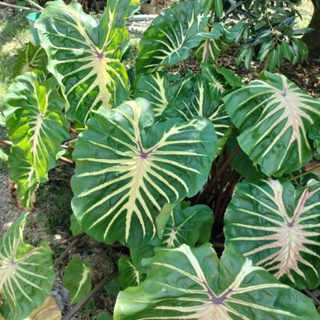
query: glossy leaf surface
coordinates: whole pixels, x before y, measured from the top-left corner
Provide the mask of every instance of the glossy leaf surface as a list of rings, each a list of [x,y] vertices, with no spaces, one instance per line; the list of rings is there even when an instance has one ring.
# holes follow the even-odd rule
[[[49,58],[48,68],[64,87],[65,94],[70,106],[67,113],[68,118],[84,124],[90,115],[91,111],[96,109],[101,105],[106,108],[119,104],[129,96],[129,84],[125,66],[119,61],[129,44],[129,36],[125,26],[125,19],[129,5],[129,0],[120,1],[112,0],[107,3],[107,9],[99,21],[83,12],[80,4],[74,2],[67,6],[61,1],[49,2],[37,21],[36,26],[40,31],[41,44],[45,49]]]
[[[200,16],[202,9],[200,4],[195,1],[188,1],[176,5],[172,8],[167,9],[155,18],[150,26],[144,33],[139,46],[139,55],[136,64],[137,73],[140,74],[157,70],[167,64],[174,64],[189,57],[191,49],[197,46],[203,38],[201,33],[206,25],[207,19]]]
[[[14,145],[11,149],[11,153],[9,159],[9,173],[10,177],[17,185],[17,191],[23,205],[30,206],[30,195],[35,189],[37,184],[46,181],[48,171],[55,166],[57,162],[56,156],[61,149],[60,145],[63,140],[69,137],[68,128],[69,123],[63,115],[62,110],[65,104],[64,99],[57,93],[55,80],[52,78],[44,82],[39,82],[37,74],[29,72],[16,78],[8,90],[5,99],[5,112],[9,136]]]
[[[155,218],[165,203],[172,203],[180,201],[187,196],[192,196],[202,187],[206,180],[216,148],[216,137],[212,124],[204,118],[195,118],[188,122],[175,118],[154,125],[154,114],[152,108],[146,100],[141,99],[125,103],[116,109],[108,110],[100,108],[97,114],[88,122],[88,130],[79,136],[74,153],[74,157],[77,164],[77,171],[72,180],[72,187],[75,196],[72,202],[74,213],[85,231],[98,240],[108,243],[120,241],[139,246],[145,241],[150,240],[156,233]]]
[[[231,319],[235,320],[242,319],[246,320],[259,319],[320,319],[314,306],[310,299],[301,293],[279,282],[271,275],[261,267],[254,266],[250,260],[243,257],[233,245],[229,245],[224,252],[220,261],[209,243],[197,248],[190,248],[186,244],[174,249],[160,248],[156,249],[156,254],[153,258],[144,260],[147,270],[147,279],[138,286],[129,288],[119,294],[114,313],[114,318],[118,320],[184,319],[203,320],[211,319],[224,320]]]
[[[320,250],[319,246],[320,238],[320,183],[315,183],[314,185],[295,189],[290,180],[282,179],[280,180],[264,180],[239,183],[236,187],[234,195],[228,207],[225,219],[225,228],[226,242],[235,244],[245,256],[249,258],[257,265],[265,268],[283,282],[287,283],[300,289],[317,287],[319,278]]]
[[[314,99],[299,88],[284,76],[267,72],[261,74],[261,80],[255,80],[248,85],[228,95],[223,99],[226,105],[226,108],[233,122],[240,131],[238,139],[241,149],[248,154],[251,160],[256,163],[260,164],[262,172],[269,176],[273,175],[278,177],[285,173],[288,173],[299,169],[306,163],[311,160],[313,153],[313,147],[308,138],[308,132],[314,122],[320,115],[320,102]]]
[[[46,243],[42,243],[39,247],[34,247],[23,242],[22,235],[27,214],[23,213],[12,225],[0,239],[0,289],[4,302],[1,308],[1,313],[6,319],[15,320],[20,320],[25,318],[35,309],[41,306],[50,293],[53,285],[54,273],[51,257],[51,251],[49,247]]]

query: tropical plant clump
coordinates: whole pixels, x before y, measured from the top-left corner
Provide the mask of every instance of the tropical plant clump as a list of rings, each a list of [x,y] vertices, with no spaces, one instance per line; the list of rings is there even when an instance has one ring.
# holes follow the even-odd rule
[[[76,164],[70,185],[73,190],[71,228],[74,238],[84,233],[107,245],[122,245],[129,249],[130,256],[119,259],[117,280],[120,285],[112,319],[320,319],[314,302],[308,295],[319,286],[320,254],[320,184],[318,175],[320,143],[320,101],[305,92],[283,75],[271,72],[286,58],[293,63],[306,56],[306,46],[294,36],[293,23],[280,22],[280,15],[288,12],[258,6],[254,12],[257,20],[266,9],[269,17],[258,26],[235,20],[235,16],[247,11],[255,4],[238,1],[225,6],[222,0],[202,1],[186,1],[166,10],[156,18],[142,36],[135,66],[127,69],[123,62],[130,48],[130,36],[125,22],[139,8],[139,0],[109,0],[101,18],[97,19],[85,13],[78,3],[48,2],[36,23],[41,46],[29,45],[24,53],[19,53],[17,76],[8,90],[0,120],[7,128],[11,143],[8,161],[10,178],[17,186],[17,192],[23,206],[31,208],[33,195],[39,184],[47,181],[49,172],[65,163]],[[50,295],[54,279],[52,251],[46,242],[33,246],[23,242],[23,230],[28,214],[24,211],[0,240],[0,318],[9,320],[36,319],[61,319],[61,313]],[[228,45],[244,40],[238,62],[244,58],[248,67],[255,54],[254,48],[260,45],[256,59],[267,62],[259,77],[246,85],[231,69],[219,68],[213,63]],[[63,283],[70,292],[72,304],[81,303],[90,290],[91,265],[73,257],[65,270]],[[191,55],[198,60],[198,71],[177,74],[170,72],[171,67],[187,60]],[[254,42],[248,47],[249,35],[253,35]],[[270,32],[261,29],[272,26]],[[104,313],[99,319],[109,319]]]

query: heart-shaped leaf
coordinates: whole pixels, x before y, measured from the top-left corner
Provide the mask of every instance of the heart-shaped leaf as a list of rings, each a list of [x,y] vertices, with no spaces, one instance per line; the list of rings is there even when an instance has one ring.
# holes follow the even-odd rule
[[[48,3],[36,23],[36,27],[40,32],[41,44],[47,52],[49,59],[48,69],[53,73],[65,90],[65,95],[70,105],[67,114],[70,119],[85,123],[92,111],[102,105],[106,108],[119,104],[129,96],[129,82],[125,67],[119,60],[129,45],[129,35],[125,25],[125,18],[131,1],[127,0],[122,1],[110,0],[107,4],[106,10],[99,21],[83,12],[81,5],[75,1],[67,6],[61,1],[53,1]]]
[[[301,289],[318,287],[319,278],[320,252],[319,244],[320,238],[320,183],[296,189],[288,179],[279,180],[263,180],[251,182],[242,182],[237,185],[225,217],[225,229],[226,243],[234,243],[246,257],[250,258],[255,264],[266,269],[281,281]]]
[[[100,108],[95,116],[88,123],[88,129],[80,135],[73,154],[78,168],[72,180],[72,187],[75,196],[72,202],[74,213],[85,231],[97,240],[109,243],[119,241],[138,246],[154,237],[156,233],[155,219],[164,204],[178,202],[197,193],[206,181],[216,149],[216,135],[212,125],[207,119],[197,117],[187,122],[177,118],[154,124],[154,116],[152,108],[148,102],[141,98],[124,104],[112,110]]]
[[[231,93],[223,99],[226,105],[226,109],[234,123],[240,132],[238,139],[240,146],[244,152],[248,154],[251,160],[256,163],[260,164],[262,172],[269,176],[273,175],[278,177],[285,173],[289,173],[299,169],[313,157],[313,147],[308,138],[308,132],[312,125],[320,116],[320,102],[311,97],[282,75],[272,74],[266,71],[261,74],[261,80],[256,80],[238,90]]]
[[[6,319],[15,320],[25,319],[33,310],[41,306],[50,293],[52,288],[54,277],[54,272],[51,257],[52,253],[49,247],[46,243],[41,243],[39,247],[34,247],[23,242],[22,235],[27,214],[23,212],[20,216],[0,239],[0,289],[4,302],[1,308],[1,313]]]
[[[202,9],[201,5],[195,1],[188,1],[175,5],[173,8],[169,8],[155,18],[150,26],[144,33],[139,46],[139,55],[136,64],[136,69],[138,74],[155,71],[167,64],[174,64],[179,61],[186,59],[189,55],[192,48],[197,47],[203,38],[201,33],[206,25],[208,19],[200,16]]]
[[[47,180],[47,172],[56,165],[57,161],[56,157],[61,150],[61,142],[65,139],[69,137],[68,129],[69,123],[64,116],[62,112],[65,105],[65,101],[56,90],[57,84],[54,77],[44,82],[40,82],[37,75],[31,72],[25,74],[17,77],[9,88],[5,98],[4,111],[6,119],[9,136],[14,145],[11,149],[11,153],[9,157],[9,173],[10,177],[17,185],[17,191],[23,205],[30,206],[30,196],[38,184]]]
[[[190,248],[186,244],[174,249],[156,248],[156,255],[152,258],[143,260],[147,270],[147,279],[138,286],[129,288],[119,293],[114,312],[114,318],[118,320],[164,319],[173,320],[184,319],[201,320],[216,319],[231,320],[274,319],[284,320],[293,319],[302,319],[307,320],[320,318],[311,300],[300,292],[281,283],[261,267],[254,266],[250,260],[243,257],[233,245],[229,245],[224,252],[220,262],[210,243],[197,248]]]

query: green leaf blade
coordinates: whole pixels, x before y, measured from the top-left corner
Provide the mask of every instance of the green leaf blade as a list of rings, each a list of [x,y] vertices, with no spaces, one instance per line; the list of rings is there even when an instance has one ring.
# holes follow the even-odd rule
[[[319,225],[320,187],[319,183],[309,187],[303,187],[295,190],[291,182],[285,179],[279,180],[257,180],[253,182],[244,182],[237,185],[232,199],[228,207],[225,219],[225,227],[226,243],[234,243],[245,256],[249,258],[257,265],[265,268],[281,281],[299,289],[316,288],[318,284],[319,273],[317,269],[320,259],[319,243],[320,231]]]
[[[52,255],[50,247],[45,243],[41,243],[37,248],[23,243],[22,233],[24,228],[25,220],[28,213],[23,213],[13,224],[8,230],[0,239],[0,291],[5,302],[1,309],[1,313],[6,319],[19,320],[24,319],[35,309],[41,306],[50,293],[52,288],[54,277],[54,273],[51,256]]]
[[[117,10],[121,11],[120,17],[123,15],[123,6],[117,6],[120,1],[116,1],[114,9],[109,7],[101,21],[97,20],[83,12],[79,4],[73,3],[68,6],[61,2],[51,2],[42,13],[36,24],[40,32],[41,43],[48,55],[49,59],[48,69],[52,72],[64,88],[65,94],[70,106],[67,113],[68,117],[83,124],[88,120],[92,111],[98,109],[101,105],[107,108],[119,104],[129,96],[129,82],[125,67],[119,60],[129,41],[128,33],[122,22],[117,28]],[[101,23],[105,28],[100,27]]]
[[[147,271],[147,279],[138,286],[129,288],[120,292],[115,308],[114,317],[119,320],[158,319],[217,319],[262,319],[267,317],[271,319],[316,319],[320,318],[310,299],[299,292],[280,283],[271,275],[262,268],[254,266],[249,259],[245,259],[233,245],[229,245],[224,252],[220,262],[210,244],[208,243],[196,248],[191,248],[185,245],[172,249],[158,248],[154,257],[145,260]]]
[[[56,89],[57,84],[54,77],[44,82],[40,82],[37,75],[34,73],[29,72],[23,75],[18,76],[8,90],[5,100],[5,107],[4,112],[6,119],[9,136],[14,145],[11,149],[11,153],[9,157],[9,172],[10,178],[18,185],[18,193],[24,205],[30,206],[30,195],[37,184],[46,181],[48,171],[56,165],[57,161],[56,157],[61,150],[61,142],[65,139],[69,137],[68,128],[69,124],[62,111],[65,105],[65,101],[59,94]]]
[[[72,186],[75,196],[72,203],[76,217],[81,223],[83,229],[95,238],[108,243],[116,241],[128,242],[132,245],[141,245],[141,241],[149,240],[156,234],[155,217],[160,211],[164,203],[173,203],[195,194],[205,183],[214,155],[216,147],[216,138],[214,130],[210,122],[202,118],[197,118],[189,122],[173,119],[154,125],[152,107],[143,99],[138,99],[111,110],[100,109],[96,116],[88,123],[89,129],[80,136],[74,154],[77,165],[77,172],[72,181]],[[86,184],[80,183],[82,178],[86,178]]]
[[[151,25],[144,33],[140,43],[139,54],[136,64],[137,74],[155,71],[167,64],[174,64],[177,62],[188,58],[191,49],[197,46],[203,38],[201,33],[206,25],[207,18],[201,18],[200,15],[202,8],[200,4],[196,2],[190,1],[189,2],[181,3],[164,11],[161,15],[154,19]],[[184,17],[183,21],[180,17]]]
[[[69,290],[71,297],[71,303],[77,303],[81,301],[91,289],[91,285],[92,269],[90,265],[87,261],[81,261],[78,257],[74,257],[68,264],[64,271],[63,280],[63,284],[67,290]]]
[[[313,149],[308,136],[308,132],[314,122],[320,116],[320,103],[311,97],[282,75],[272,74],[268,72],[263,72],[261,76],[261,80],[257,80],[223,98],[226,105],[226,109],[234,123],[240,132],[238,139],[241,149],[248,154],[252,161],[259,164],[263,173],[269,176],[273,175],[279,177],[285,173],[289,173],[299,169],[306,163],[311,160],[313,153]]]

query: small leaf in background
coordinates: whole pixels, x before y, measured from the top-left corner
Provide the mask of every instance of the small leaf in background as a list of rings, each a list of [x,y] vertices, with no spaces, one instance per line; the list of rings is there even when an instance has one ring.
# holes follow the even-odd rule
[[[108,315],[107,313],[103,312],[98,316],[97,320],[113,320],[113,317]]]
[[[188,1],[176,5],[172,8],[167,9],[155,18],[150,26],[144,33],[139,45],[139,55],[136,64],[137,75],[158,70],[168,64],[172,65],[189,57],[191,49],[198,46],[203,39],[201,32],[205,29],[207,18],[200,18],[202,9],[200,4],[194,1]],[[184,19],[180,19],[183,15]]]
[[[170,203],[165,203],[160,212],[156,218],[157,232],[158,237],[161,239],[163,234],[163,231],[169,220],[173,210],[177,205],[179,203],[175,203],[169,204]]]
[[[229,94],[223,98],[226,106],[226,109],[234,124],[239,130],[238,142],[241,148],[249,157],[253,162],[259,164],[263,173],[269,176],[273,175],[279,177],[286,173],[292,172],[299,169],[313,157],[313,147],[308,137],[308,133],[313,124],[320,115],[320,102],[313,98],[303,91],[283,75],[275,74],[266,71],[261,73],[260,80],[255,80],[248,85],[241,88]]]
[[[320,183],[316,182],[310,186],[295,189],[290,180],[285,179],[277,180],[256,180],[252,182],[244,182],[237,184],[231,201],[228,206],[225,218],[225,230],[226,244],[232,243],[236,245],[244,256],[248,257],[257,265],[263,267],[281,281],[299,289],[315,289],[318,285],[319,278],[320,252],[319,246],[320,234]]]
[[[207,62],[213,65],[224,51],[225,51],[229,48],[230,44],[234,42],[234,35],[232,31],[225,26],[219,23],[214,22],[211,27],[210,31],[206,31],[202,33],[204,39],[199,46],[195,47],[192,51],[192,53],[200,63],[203,62]]]
[[[118,320],[163,319],[192,319],[197,320],[220,319],[227,320],[250,319],[267,319],[282,320],[287,319],[315,320],[320,318],[311,300],[300,292],[281,283],[261,267],[254,266],[250,260],[243,257],[234,245],[228,245],[223,253],[220,262],[210,242],[194,249],[184,245],[174,249],[162,248],[157,248],[155,256],[149,259],[145,259],[144,263],[147,270],[147,278],[138,286],[129,288],[119,293],[114,312],[114,318]]]
[[[210,240],[213,221],[213,213],[211,209],[204,205],[196,205],[190,207],[188,203],[181,202],[171,212],[169,220],[164,229],[162,239],[161,246],[172,247],[177,247],[183,244],[186,244],[192,247],[197,244],[195,243],[202,244]]]
[[[5,161],[9,160],[8,159],[8,156],[1,148],[0,151],[0,160]]]
[[[118,278],[122,289],[126,289],[127,287],[136,286],[140,284],[145,278],[145,274],[143,274],[134,266],[132,261],[128,258],[120,258],[118,264],[119,275]]]
[[[114,278],[111,281],[106,284],[104,288],[107,294],[112,295],[116,297],[120,291],[121,290],[120,281],[119,283],[119,278],[118,276]]]
[[[47,56],[45,50],[39,45],[35,45],[30,42],[25,45],[23,49],[18,50],[18,55],[15,62],[14,67],[14,71],[13,76],[15,77],[30,71],[34,71],[36,73],[40,73],[48,74],[47,67]]]
[[[23,231],[27,215],[24,211],[0,239],[0,290],[4,303],[0,310],[4,318],[12,320],[18,320],[25,319],[35,309],[40,307],[51,292],[54,278],[54,271],[52,261],[52,253],[50,247],[45,243],[40,243],[39,247],[34,247],[23,242]]]
[[[135,86],[134,94],[134,98],[138,98],[140,97],[144,98],[150,102],[153,108],[154,114],[156,120],[160,117],[162,113],[167,106],[174,97],[176,90],[171,84],[167,75],[163,72],[155,72],[150,74],[145,74],[139,77]]]
[[[78,168],[71,182],[74,195],[72,206],[75,214],[85,232],[97,240],[108,243],[113,243],[117,241],[139,247],[156,236],[156,217],[165,203],[174,203],[196,194],[206,181],[216,149],[216,135],[212,124],[205,118],[196,117],[189,121],[176,118],[154,124],[154,114],[151,106],[145,99],[142,98],[127,102],[116,108],[109,110],[100,108],[93,118],[88,121],[88,129],[79,136],[73,155]]]
[[[67,266],[64,271],[63,280],[63,284],[66,289],[69,290],[71,297],[71,303],[75,304],[81,301],[87,293],[89,293],[91,289],[91,285],[92,269],[90,265],[87,261],[81,261],[78,257],[74,257],[69,262]]]

